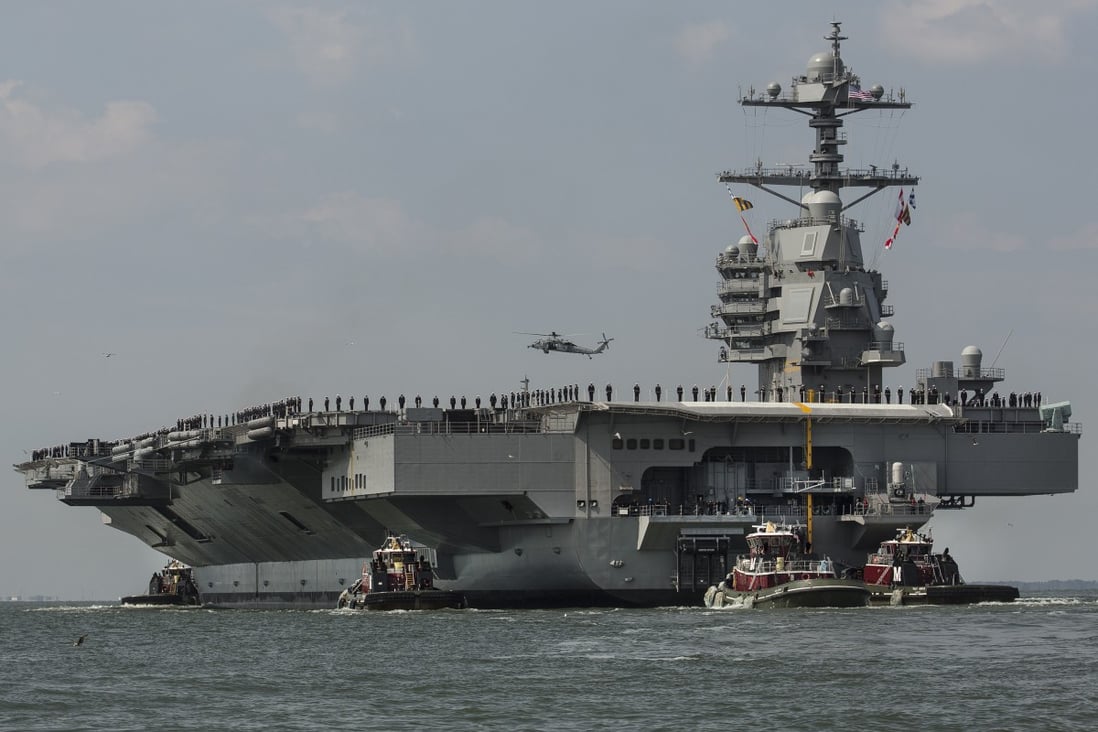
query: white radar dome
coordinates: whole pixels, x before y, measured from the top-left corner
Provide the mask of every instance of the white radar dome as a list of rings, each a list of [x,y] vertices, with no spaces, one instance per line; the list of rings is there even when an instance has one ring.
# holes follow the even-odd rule
[[[810,215],[813,219],[832,219],[838,217],[842,205],[839,196],[833,192],[824,190],[817,192],[811,196],[807,203]]]
[[[844,74],[845,68],[841,58],[835,56],[832,51],[826,51],[814,55],[808,62],[806,75],[809,82],[830,82]]]

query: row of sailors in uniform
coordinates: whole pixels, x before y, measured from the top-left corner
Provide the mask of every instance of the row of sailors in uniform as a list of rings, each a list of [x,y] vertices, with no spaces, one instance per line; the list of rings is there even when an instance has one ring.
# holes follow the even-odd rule
[[[93,438],[83,442],[74,442],[67,445],[60,445],[32,450],[31,453],[32,461],[44,460],[50,458],[75,457],[92,457],[105,456],[111,454],[111,449],[125,441],[110,441]],[[132,438],[131,441],[137,441],[163,434],[167,431],[162,429],[159,433],[147,432]]]
[[[935,386],[929,389],[911,389],[910,394],[911,404],[960,404],[964,406],[1019,407],[1039,407],[1042,402],[1041,392],[1011,392],[1006,398],[994,393],[986,396],[980,388],[971,397],[963,389],[956,398],[948,394],[940,394]],[[302,397],[290,397],[273,403],[246,408],[229,415],[203,414],[177,420],[176,430],[220,428],[267,416],[281,417],[302,413]],[[520,408],[579,401],[581,393],[578,383],[559,388],[505,393],[498,396],[493,392],[488,400],[492,409]],[[875,385],[872,392],[865,386],[860,393],[852,386],[838,386],[830,392],[823,385],[811,395],[816,402],[881,403],[891,404],[892,388]],[[76,456],[90,456],[109,453],[111,448],[121,442],[90,440],[85,443],[76,443],[32,450],[32,460]],[[810,395],[808,389],[802,384],[797,391],[777,387],[773,389],[762,388],[754,392],[764,401],[783,401],[795,393],[803,403]],[[705,402],[717,402],[718,388],[713,386],[700,390],[695,384],[689,392],[695,402],[701,395]],[[450,396],[449,403],[451,409],[469,407],[466,398]],[[146,433],[130,439],[135,441],[167,433],[166,428],[154,433]],[[587,401],[594,401],[596,386],[591,382],[586,389]],[[662,401],[663,387],[657,383],[653,391],[656,401]],[[640,401],[641,386],[635,383],[632,390],[635,403]],[[685,393],[683,386],[679,384],[674,391],[678,401],[682,401]],[[607,383],[605,391],[607,401],[613,401],[613,386]],[[897,402],[903,404],[905,392],[902,386],[897,389]],[[406,407],[406,398],[402,393],[396,401],[400,410]],[[335,398],[335,411],[342,411],[342,397],[337,394]],[[733,389],[731,385],[726,387],[726,401],[733,402]],[[744,384],[739,389],[740,401],[746,401],[747,391]],[[387,401],[383,395],[378,401],[381,411],[386,411]],[[369,411],[370,399],[365,395],[362,400],[363,410]],[[330,411],[332,404],[326,396],[323,402],[324,411]],[[415,408],[422,407],[422,398],[418,395],[414,397]],[[479,395],[472,402],[478,410],[483,406]],[[307,411],[312,412],[317,405],[309,398]],[[352,395],[348,403],[349,410],[354,411],[355,399]],[[436,409],[441,405],[436,395],[431,402]]]
[[[270,416],[281,417],[301,413],[302,401],[301,397],[294,396],[279,400],[271,403],[243,408],[232,414],[220,415],[202,414],[178,420],[176,424],[176,430],[184,430],[227,427],[233,425],[246,423],[251,420]]]
[[[579,401],[581,392],[577,384],[554,389],[542,389],[498,395],[491,393],[488,401],[492,409],[516,408]],[[837,386],[831,393],[823,385],[811,395],[817,401],[833,401],[855,403],[892,403],[892,388],[875,385],[872,393],[865,386],[860,393],[852,386]],[[302,412],[302,401],[299,396],[270,404],[242,410],[234,414],[231,423],[228,415],[216,419],[216,427],[228,426],[264,416],[285,416]],[[970,398],[963,389],[958,396],[963,406],[1041,406],[1041,392],[1010,393],[1009,399],[993,394],[986,398],[981,388]],[[954,403],[957,399],[932,389],[911,389],[910,396],[912,404]],[[778,387],[774,389],[763,388],[755,392],[764,401],[782,401],[796,393],[802,403],[809,395],[808,389],[802,384],[796,392]],[[201,415],[178,422],[177,429],[195,429],[215,426],[214,415]],[[700,390],[695,384],[690,391],[693,401],[698,401],[700,395],[705,402],[717,402],[718,388],[713,386]],[[457,398],[451,394],[449,405],[451,409],[470,407],[465,396]],[[586,388],[588,401],[594,401],[596,388],[592,382]],[[657,383],[654,388],[656,402],[662,401],[663,387]],[[633,384],[634,402],[640,402],[641,390],[640,384]],[[342,397],[338,393],[334,401],[335,411],[342,411]],[[398,410],[405,410],[406,398],[402,393],[397,400]],[[607,401],[613,400],[613,386],[607,383],[605,390]],[[678,401],[682,401],[685,393],[681,384],[674,390]],[[901,385],[897,390],[897,402],[903,404],[905,390]],[[323,402],[324,412],[331,411],[332,401],[326,396]],[[365,395],[362,400],[363,411],[370,411],[370,399]],[[726,387],[726,401],[733,401],[733,389],[730,385]],[[739,392],[741,401],[746,401],[746,385],[740,385]],[[383,395],[378,402],[381,411],[386,411],[387,399]],[[348,409],[354,412],[356,399],[353,395],[348,401]],[[472,402],[477,410],[483,406],[479,394]],[[414,399],[415,408],[422,407],[423,399],[417,394]],[[307,412],[314,412],[314,400],[309,397]],[[432,400],[433,407],[438,408],[441,402],[436,394]]]
[[[200,414],[178,419],[175,425],[176,430],[202,429],[242,424],[252,419],[267,416],[283,416],[301,412],[301,397],[290,397],[272,403],[244,408],[231,415]],[[152,437],[163,437],[168,434],[170,428],[163,428],[155,432],[148,432],[123,440],[112,441],[93,439],[83,442],[32,450],[32,460],[36,461],[50,458],[73,457],[92,457],[109,455],[112,448],[125,442],[137,442]]]

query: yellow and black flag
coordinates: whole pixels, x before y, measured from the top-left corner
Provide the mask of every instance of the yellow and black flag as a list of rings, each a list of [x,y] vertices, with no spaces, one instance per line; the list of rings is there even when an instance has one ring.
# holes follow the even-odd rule
[[[752,203],[746,199],[736,196],[733,192],[730,186],[726,184],[726,188],[737,209],[741,215],[741,219],[749,236],[756,245],[758,241],[750,229],[743,215],[743,212],[753,207]]]

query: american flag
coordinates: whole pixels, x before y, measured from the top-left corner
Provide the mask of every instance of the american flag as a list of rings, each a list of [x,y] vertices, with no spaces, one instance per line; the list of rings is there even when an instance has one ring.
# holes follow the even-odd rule
[[[873,101],[873,97],[871,93],[863,90],[858,86],[854,85],[850,85],[848,92],[848,98],[851,100]]]

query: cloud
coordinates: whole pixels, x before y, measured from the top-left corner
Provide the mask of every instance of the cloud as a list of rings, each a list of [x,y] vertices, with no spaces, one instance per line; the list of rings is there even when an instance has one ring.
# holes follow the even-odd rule
[[[211,142],[167,145],[153,133],[158,114],[149,103],[138,101],[109,101],[99,114],[90,116],[60,104],[44,101],[44,95],[15,81],[0,82],[0,238],[7,242],[4,254],[16,253],[61,240],[86,241],[135,222],[162,222],[173,215],[197,225],[221,214],[226,179],[225,168],[236,159],[232,149]]]
[[[1067,57],[1071,48],[1065,32],[1073,24],[1072,16],[1093,11],[1095,4],[1092,0],[1051,0],[1038,5],[1026,0],[911,0],[886,5],[880,14],[880,29],[887,45],[927,62],[980,64],[991,61],[1035,60],[1054,64]]]
[[[1098,251],[1098,223],[1087,223],[1078,231],[1068,235],[1049,240],[1047,248],[1053,251],[1072,251],[1093,250]]]
[[[532,232],[498,217],[482,216],[457,229],[445,230],[415,219],[408,215],[399,201],[389,198],[370,198],[352,191],[334,194],[279,223],[277,232],[283,236],[289,234],[313,242],[318,240],[347,245],[359,251],[391,257],[420,257],[430,255],[444,256],[454,254],[517,259],[532,257],[542,248],[539,238]]]
[[[193,230],[207,229],[224,221],[236,157],[231,146],[206,143],[168,146],[152,141],[137,154],[58,169],[48,168],[22,175],[9,175],[0,167],[0,238],[6,242],[3,255],[62,242],[97,241],[97,246],[119,249],[147,246],[152,242],[136,242],[131,235],[103,237],[104,233],[136,228],[156,232],[170,221],[176,234],[183,222]]]
[[[269,20],[285,34],[296,67],[314,86],[335,87],[347,83],[365,66],[389,63],[410,53],[413,46],[411,32],[404,23],[383,24],[370,22],[359,13],[351,11],[327,12],[318,8],[288,6],[271,9],[268,14]]]
[[[417,259],[434,256],[439,262],[454,257],[478,257],[500,262],[525,264],[551,257],[555,266],[561,262],[584,262],[595,269],[608,271],[643,270],[662,271],[673,258],[673,249],[666,241],[647,236],[600,235],[578,232],[548,236],[494,215],[483,215],[452,227],[433,225],[410,216],[399,201],[389,198],[371,198],[355,192],[343,192],[331,195],[301,211],[259,223],[266,236],[298,239],[311,246],[326,242],[341,245],[359,253],[390,258]]]
[[[410,219],[398,201],[386,198],[368,198],[352,192],[343,192],[330,196],[300,213],[298,223],[303,226],[303,233],[310,238],[352,245],[376,253],[396,255],[411,248],[417,248],[430,237],[426,226]]]
[[[114,101],[106,103],[104,111],[98,117],[88,118],[74,109],[47,109],[17,94],[21,82],[7,81],[0,84],[0,160],[10,161],[29,169],[35,170],[57,163],[87,163],[125,155],[139,148],[151,138],[150,129],[157,118],[155,109],[144,101]]]
[[[1098,250],[1098,223],[1084,223],[1078,230],[1058,237],[1045,240],[1029,241],[1021,236],[996,229],[986,223],[985,219],[973,213],[962,213],[947,220],[941,230],[936,236],[944,246],[952,247],[961,246],[968,250],[989,251],[999,253],[1014,253],[1025,251],[1037,257],[1050,252]]]
[[[991,228],[981,217],[973,213],[961,213],[944,222],[938,236],[940,246],[953,248],[962,247],[967,250],[979,250],[1006,253],[1018,252],[1029,248],[1025,239],[1020,236]]]
[[[728,39],[729,33],[727,26],[723,21],[717,21],[688,25],[677,33],[673,40],[673,47],[680,56],[691,64],[700,64],[708,60],[722,43]]]

